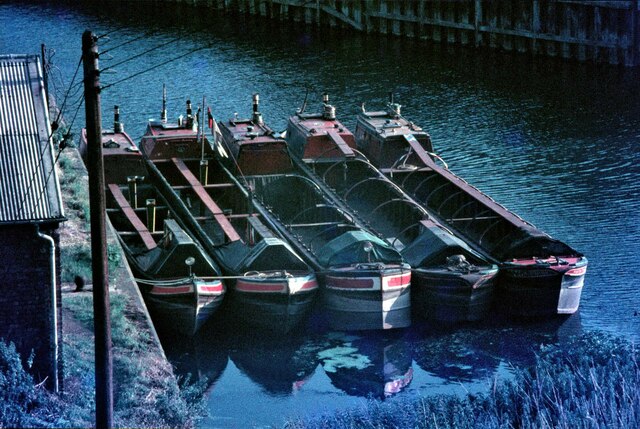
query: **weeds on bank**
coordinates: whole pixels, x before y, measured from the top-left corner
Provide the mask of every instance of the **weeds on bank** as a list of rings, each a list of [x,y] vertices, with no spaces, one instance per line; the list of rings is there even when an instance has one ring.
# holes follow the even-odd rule
[[[193,427],[198,419],[205,414],[204,406],[202,400],[204,386],[184,384],[180,390],[172,381],[167,364],[161,358],[145,353],[152,341],[146,331],[140,329],[136,325],[127,295],[111,293],[111,329],[113,345],[114,403],[114,419],[118,427]],[[75,318],[88,329],[93,330],[93,303],[90,296],[66,295],[63,304],[73,312]],[[87,386],[93,391],[95,380],[91,377],[78,384],[93,383]],[[84,362],[81,363],[77,374],[85,373]],[[76,353],[81,353],[85,346],[81,344]],[[87,372],[93,375],[93,366]],[[93,364],[94,360],[92,355],[89,361]]]
[[[53,417],[59,409],[42,386],[34,386],[33,378],[25,370],[21,357],[17,352],[13,343],[6,343],[0,340],[0,427],[55,427],[65,422]]]
[[[166,362],[145,352],[151,340],[141,329],[135,329],[135,320],[130,317],[126,295],[113,294],[112,301],[113,368],[114,382],[114,422],[116,427],[159,427],[190,428],[195,426],[198,416],[204,416],[204,407],[202,401],[203,387],[199,385],[185,386],[183,392],[172,382]],[[14,346],[0,341],[0,427],[93,427],[95,404],[94,350],[92,336],[64,334],[65,365],[64,370],[64,393],[60,396],[53,395],[39,385],[34,385],[33,378],[25,370],[29,363],[24,361],[16,351]],[[93,328],[92,301],[89,296],[66,294],[63,304],[74,314],[74,318],[87,330]]]
[[[64,200],[67,210],[66,216],[78,225],[88,237],[90,215],[88,185],[85,174],[84,166],[80,165],[81,161],[78,157],[74,157],[67,152],[63,152],[59,160],[59,165],[62,171],[60,182]],[[89,241],[85,240],[78,243],[61,246],[61,278],[63,282],[70,283],[78,276],[87,280],[91,279],[91,250]],[[121,265],[121,254],[117,243],[112,239],[107,242],[107,253],[110,272],[114,270]]]
[[[363,409],[355,409],[309,419],[292,420],[285,424],[285,428],[479,428],[625,428],[640,427],[640,351],[632,344],[603,333],[590,333],[573,339],[564,345],[546,347],[541,350],[533,367],[519,370],[514,380],[506,382],[495,382],[488,393],[464,397],[440,396],[401,400],[385,403],[372,400]]]

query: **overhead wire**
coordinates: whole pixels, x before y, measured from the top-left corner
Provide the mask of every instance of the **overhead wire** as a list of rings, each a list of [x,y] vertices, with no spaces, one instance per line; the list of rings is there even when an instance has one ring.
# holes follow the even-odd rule
[[[64,111],[72,89],[76,89],[73,95],[74,97],[78,92],[77,88],[85,82],[80,82],[74,85],[78,73],[83,61],[83,57],[81,56],[75,71],[71,82],[64,96],[62,106],[58,109],[58,113],[55,120],[52,124],[52,129],[47,139],[47,144],[44,144],[40,154],[38,162],[30,179],[27,189],[23,195],[20,205],[18,209],[18,214],[23,213],[24,205],[35,180],[37,176],[49,143],[54,133],[58,129],[57,125]],[[190,50],[183,54],[126,77],[117,81],[100,88],[102,90],[116,85],[122,82],[133,78],[182,58],[191,54],[211,47],[212,43]],[[167,45],[175,42],[180,39],[173,39],[165,43],[156,46],[144,52],[128,58],[105,69],[101,70],[102,72],[132,60]],[[70,131],[74,123],[80,109],[84,101],[84,93],[76,100],[77,106],[70,124],[67,128],[62,140],[65,141],[72,135]],[[43,187],[36,201],[35,208],[41,199],[45,191],[49,180],[55,168],[55,165],[62,151],[66,145],[61,145],[56,156],[50,172],[45,179]],[[121,30],[127,27],[123,27],[96,37],[100,39]],[[118,46],[125,45],[141,38],[140,37],[124,43]],[[51,70],[53,66],[48,63],[46,69]],[[54,54],[49,57],[52,58]]]
[[[37,176],[52,137],[55,131],[57,130],[59,121],[65,108],[69,93],[76,78],[81,64],[82,64],[82,55],[77,67],[68,90],[64,97],[62,106],[58,109],[58,113],[56,118],[52,125],[51,130],[47,138],[47,142],[42,145],[38,161],[29,181],[29,183],[25,192],[22,197],[18,210],[18,215],[22,214],[26,200]],[[42,197],[50,176],[50,173],[46,179],[43,188],[38,196],[34,209],[37,205]],[[65,138],[69,136],[71,127],[68,127]],[[78,108],[74,116],[74,121],[77,114]],[[55,162],[52,166],[52,172],[56,163]]]
[[[145,34],[138,37],[131,39],[120,44],[105,50],[99,54],[103,55],[109,52],[120,48],[134,42],[138,41],[147,37],[148,37],[148,34]]]
[[[151,52],[173,43],[181,39],[177,38],[168,41],[159,45],[153,47],[145,51],[130,57],[126,59],[112,65],[101,70],[101,73],[105,72],[125,63],[134,59],[138,58]]]
[[[58,123],[63,112],[70,92],[73,87],[74,89],[74,83],[78,73],[83,60],[82,55],[81,56],[75,71],[71,82],[63,100],[62,106],[60,107],[58,115],[55,120],[54,123]]]
[[[196,52],[206,49],[210,48],[214,45],[209,44],[190,50],[183,54],[161,63],[155,65],[149,68],[133,74],[109,84],[101,87],[101,91],[119,84],[125,81],[133,78],[168,64],[172,62],[185,57]]]
[[[124,25],[120,27],[103,34],[95,37],[98,39],[98,40],[109,36],[115,33],[122,31],[122,30],[130,27],[130,25]]]

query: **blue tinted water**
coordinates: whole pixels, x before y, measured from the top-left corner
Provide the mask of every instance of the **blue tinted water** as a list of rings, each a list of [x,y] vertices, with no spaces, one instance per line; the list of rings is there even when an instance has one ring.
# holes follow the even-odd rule
[[[308,86],[312,107],[322,91],[328,91],[342,121],[352,129],[362,101],[371,110],[385,105],[388,91],[393,91],[406,116],[429,131],[437,150],[453,171],[529,221],[587,255],[590,262],[580,312],[562,323],[516,325],[492,322],[450,330],[422,325],[405,332],[387,335],[351,335],[321,331],[303,332],[283,344],[236,332],[224,325],[209,327],[197,347],[177,344],[170,353],[179,370],[198,371],[212,380],[207,396],[212,416],[203,426],[238,427],[279,423],[286,417],[361,406],[368,396],[383,398],[385,381],[400,380],[387,388],[401,390],[387,399],[444,392],[465,392],[483,388],[493,375],[508,376],[509,367],[525,364],[536,347],[585,330],[600,329],[635,340],[640,339],[640,215],[640,71],[435,46],[401,39],[329,31],[170,6],[169,10],[137,2],[103,8],[65,3],[0,3],[0,53],[39,53],[42,42],[55,51],[51,90],[61,100],[80,60],[82,32],[88,28],[98,34],[113,33],[99,41],[101,52],[114,49],[101,57],[102,69],[161,44],[175,40],[164,48],[122,64],[101,75],[104,86],[209,43],[211,47],[105,89],[102,94],[104,127],[110,127],[110,107],[118,103],[126,129],[135,140],[143,134],[146,119],[160,117],[162,83],[168,84],[170,117],[183,114],[185,99],[200,100],[204,94],[217,118],[249,114],[251,93],[260,92],[264,117],[276,131],[285,128],[287,118],[301,103]],[[66,117],[73,116],[79,94],[72,90]],[[82,108],[73,127],[78,132],[84,122]],[[117,47],[140,36],[140,40]]]

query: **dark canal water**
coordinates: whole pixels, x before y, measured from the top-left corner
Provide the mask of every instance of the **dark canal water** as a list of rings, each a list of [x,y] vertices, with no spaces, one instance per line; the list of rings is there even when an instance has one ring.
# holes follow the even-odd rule
[[[227,322],[216,319],[193,344],[173,344],[168,352],[179,370],[209,377],[208,402],[212,416],[202,424],[206,427],[240,427],[279,424],[284,418],[362,406],[368,396],[387,400],[445,392],[461,393],[485,389],[492,376],[508,377],[512,368],[529,362],[536,347],[594,328],[639,341],[640,337],[640,72],[613,67],[573,64],[552,60],[440,47],[392,38],[323,31],[241,17],[230,17],[186,9],[155,10],[141,5],[104,7],[0,2],[0,53],[39,53],[41,42],[54,50],[53,90],[61,100],[80,59],[81,34],[87,28],[110,37],[100,39],[101,51],[112,50],[100,60],[103,69],[162,44],[167,45],[124,63],[103,74],[103,100],[105,126],[110,126],[110,106],[119,103],[126,128],[135,140],[143,133],[146,120],[160,115],[162,83],[168,84],[170,117],[182,114],[185,99],[200,100],[205,96],[219,119],[249,113],[251,93],[261,93],[261,110],[274,129],[284,129],[287,117],[301,104],[306,88],[311,87],[311,103],[318,103],[321,91],[329,92],[341,118],[351,129],[362,101],[372,110],[385,104],[388,91],[394,91],[407,116],[430,131],[438,152],[455,172],[537,226],[585,253],[590,261],[580,312],[567,320],[548,323],[511,323],[497,320],[453,329],[424,325],[389,334],[349,334],[330,332],[316,326],[285,339],[270,339],[254,333],[238,332]],[[205,44],[212,46],[132,79],[120,80]],[[66,119],[73,115],[80,93],[72,90]],[[84,121],[81,109],[75,127],[78,132]]]

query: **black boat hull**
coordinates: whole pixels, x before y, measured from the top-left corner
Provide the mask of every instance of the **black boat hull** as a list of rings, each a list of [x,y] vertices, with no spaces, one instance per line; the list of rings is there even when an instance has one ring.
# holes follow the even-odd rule
[[[413,314],[424,319],[438,322],[451,323],[470,322],[482,320],[488,315],[491,310],[495,296],[497,269],[454,274],[446,269],[437,270],[429,269],[414,269],[412,273],[412,283],[413,291],[412,298]]]

